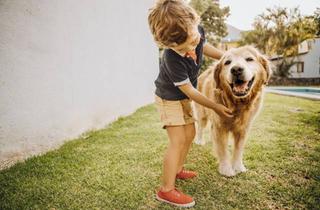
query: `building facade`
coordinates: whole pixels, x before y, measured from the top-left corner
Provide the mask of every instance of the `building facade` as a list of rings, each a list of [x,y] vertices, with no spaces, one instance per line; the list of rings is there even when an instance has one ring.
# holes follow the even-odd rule
[[[294,64],[289,70],[290,74],[290,78],[320,78],[320,38],[314,38],[316,39],[311,39],[303,41],[299,46],[298,48],[298,52],[299,52],[297,56],[293,58],[294,63]],[[275,64],[283,59],[282,58],[281,56],[273,56],[271,61]]]

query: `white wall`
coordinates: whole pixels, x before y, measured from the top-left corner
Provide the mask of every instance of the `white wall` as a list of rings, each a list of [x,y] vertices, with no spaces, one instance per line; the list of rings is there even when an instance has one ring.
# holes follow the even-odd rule
[[[319,78],[320,76],[320,38],[318,38],[314,40],[316,41],[308,40],[309,44],[310,42],[310,47],[309,52],[305,54],[299,55],[296,61],[303,61],[304,63],[304,72],[300,73],[297,73],[297,65],[295,65],[290,68],[291,76],[293,78]]]
[[[142,0],[136,1],[124,0],[0,0],[0,155],[0,163],[9,160],[22,158],[61,144],[64,140],[73,138],[89,129],[101,128],[120,115],[125,115],[132,112],[137,108],[153,101],[154,81],[158,71],[158,52],[148,28],[147,19],[148,8],[153,4],[153,0]]]

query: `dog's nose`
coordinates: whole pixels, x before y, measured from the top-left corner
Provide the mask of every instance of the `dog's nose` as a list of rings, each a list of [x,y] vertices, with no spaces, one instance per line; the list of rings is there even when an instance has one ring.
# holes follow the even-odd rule
[[[243,68],[238,66],[235,66],[231,68],[231,73],[236,76],[238,76],[242,74],[244,70]]]

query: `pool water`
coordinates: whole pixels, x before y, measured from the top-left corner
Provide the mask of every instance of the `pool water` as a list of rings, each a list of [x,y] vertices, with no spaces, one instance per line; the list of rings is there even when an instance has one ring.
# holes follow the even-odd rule
[[[266,87],[266,92],[268,92],[283,95],[298,97],[305,98],[313,100],[320,100],[320,88],[316,87],[292,87],[276,86]]]
[[[315,88],[289,88],[291,89],[287,88],[289,89],[279,88],[275,88],[275,90],[286,91],[291,92],[295,92],[307,94],[314,95],[319,95],[320,97],[320,87],[319,89]]]

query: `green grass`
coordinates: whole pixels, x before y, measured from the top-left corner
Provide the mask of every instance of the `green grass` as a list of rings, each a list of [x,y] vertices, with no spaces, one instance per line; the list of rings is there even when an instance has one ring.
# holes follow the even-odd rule
[[[179,209],[156,201],[154,197],[155,188],[159,187],[163,156],[167,143],[166,133],[161,127],[156,110],[153,104],[139,109],[134,114],[119,119],[102,130],[89,132],[81,138],[68,142],[58,149],[39,156],[30,158],[23,163],[19,163],[10,168],[0,172],[0,209],[154,209]],[[212,154],[212,143],[203,146],[193,145],[188,158],[187,168],[193,169],[199,172],[199,178],[187,181],[177,180],[177,187],[194,196],[196,203],[195,209],[320,209],[320,102],[290,97],[267,94],[263,110],[255,122],[249,136],[246,146],[244,158],[245,164],[249,171],[232,178],[225,178],[217,173],[217,163]]]

